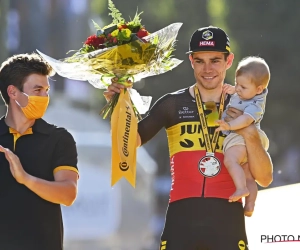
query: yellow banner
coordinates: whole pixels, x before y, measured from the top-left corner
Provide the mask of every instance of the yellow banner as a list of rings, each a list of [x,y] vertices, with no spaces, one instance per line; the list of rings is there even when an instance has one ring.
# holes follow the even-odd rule
[[[137,119],[135,115],[128,91],[124,90],[121,90],[117,104],[114,109],[111,119],[112,152],[112,172],[111,183],[112,187],[117,182],[124,176],[130,184],[135,188],[136,174],[136,153],[137,149],[136,145],[137,135]]]

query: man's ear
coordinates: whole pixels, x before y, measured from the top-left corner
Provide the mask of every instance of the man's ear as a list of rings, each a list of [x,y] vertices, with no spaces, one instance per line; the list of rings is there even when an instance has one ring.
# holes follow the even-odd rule
[[[7,89],[7,91],[9,98],[14,99],[16,99],[17,95],[17,88],[15,86],[11,85],[9,85]]]
[[[194,60],[191,54],[189,55],[189,59],[191,63],[191,66],[194,70]]]
[[[230,53],[227,58],[227,62],[226,69],[229,69],[232,65],[234,58],[234,54],[232,53]]]

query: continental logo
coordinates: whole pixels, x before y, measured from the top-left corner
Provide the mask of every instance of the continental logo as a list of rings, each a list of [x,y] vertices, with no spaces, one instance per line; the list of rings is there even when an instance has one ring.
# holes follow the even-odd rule
[[[161,245],[160,250],[164,250],[168,248],[166,248],[167,244],[167,241],[161,241]]]
[[[128,106],[126,106],[126,120],[123,137],[122,139],[123,139],[122,151],[124,156],[127,157],[129,156],[128,146],[129,142],[129,138],[131,126],[131,114],[128,110],[131,108]],[[128,170],[129,168],[129,167],[128,163],[124,161],[125,162],[120,162],[119,165],[120,170],[124,172]]]
[[[167,129],[168,141],[170,151],[170,155],[173,155],[179,152],[187,151],[202,150],[206,150],[206,147],[203,133],[202,128],[199,122],[184,122],[186,123],[181,123],[171,127]],[[222,148],[224,137],[221,132],[216,145],[216,152],[222,153]],[[212,134],[209,139],[212,140]]]
[[[128,166],[127,162],[120,162],[119,165],[120,170],[124,172],[128,170],[129,168],[129,164]]]
[[[128,147],[129,136],[131,125],[131,113],[127,110],[131,108],[128,106],[125,108],[127,109],[126,114],[126,122],[125,129],[123,137],[123,142],[122,151],[124,155],[124,156],[128,157],[129,156]]]

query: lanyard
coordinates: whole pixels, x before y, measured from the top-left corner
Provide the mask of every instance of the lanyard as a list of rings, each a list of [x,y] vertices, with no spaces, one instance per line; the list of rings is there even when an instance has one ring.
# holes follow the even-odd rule
[[[199,117],[203,132],[206,148],[207,153],[213,154],[216,148],[218,137],[219,139],[219,130],[217,133],[215,130],[212,141],[210,140],[210,136],[208,132],[208,128],[204,112],[200,95],[200,93],[196,85],[195,84],[194,89],[195,97],[197,105]],[[224,108],[224,94],[222,94],[221,99],[219,110],[219,116],[220,118]]]

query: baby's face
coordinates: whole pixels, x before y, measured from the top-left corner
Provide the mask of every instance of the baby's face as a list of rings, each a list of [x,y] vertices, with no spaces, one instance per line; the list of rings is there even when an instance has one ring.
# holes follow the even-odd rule
[[[236,79],[235,88],[236,92],[242,100],[246,100],[251,99],[256,95],[259,94],[260,90],[255,84],[251,82],[251,80],[249,76],[241,75],[239,76],[237,76]]]

